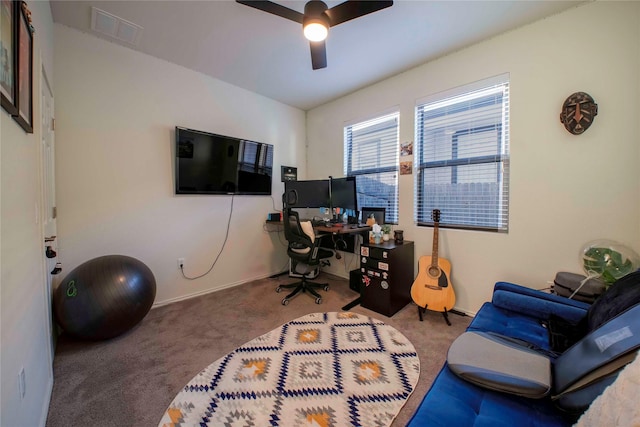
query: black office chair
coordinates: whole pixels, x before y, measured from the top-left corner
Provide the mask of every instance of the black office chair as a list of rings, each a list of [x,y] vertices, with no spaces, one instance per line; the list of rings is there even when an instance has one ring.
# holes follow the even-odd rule
[[[321,264],[323,259],[329,258],[333,256],[333,252],[319,247],[321,239],[316,237],[310,221],[301,222],[297,212],[287,207],[286,201],[283,194],[283,200],[285,204],[283,211],[283,221],[285,237],[288,242],[287,252],[291,260],[291,270],[302,275],[302,280],[291,284],[280,285],[276,288],[276,292],[280,292],[283,289],[293,289],[293,291],[283,298],[282,304],[287,305],[292,297],[301,292],[307,292],[314,296],[316,304],[322,303],[322,297],[315,289],[321,289],[328,291],[329,287],[328,283],[317,283],[309,281],[308,277]]]

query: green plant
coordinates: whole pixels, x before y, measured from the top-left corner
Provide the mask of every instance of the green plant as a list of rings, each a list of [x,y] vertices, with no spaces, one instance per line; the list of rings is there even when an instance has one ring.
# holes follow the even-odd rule
[[[591,247],[584,252],[583,259],[583,267],[586,272],[599,274],[607,286],[612,284],[618,279],[633,271],[635,267],[632,261],[619,252],[610,248],[604,247]]]
[[[383,224],[381,227],[382,233],[385,234],[390,234],[391,232],[391,226],[387,224]]]

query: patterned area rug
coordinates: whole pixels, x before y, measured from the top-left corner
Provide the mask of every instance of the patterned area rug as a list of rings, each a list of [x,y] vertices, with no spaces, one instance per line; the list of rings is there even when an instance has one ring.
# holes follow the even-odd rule
[[[182,426],[312,426],[324,427],[349,425],[379,427],[390,425],[412,392],[419,376],[420,364],[415,348],[403,334],[380,320],[350,312],[310,314],[291,321],[249,342],[213,363],[193,378],[175,398],[160,421],[159,426],[173,427]]]

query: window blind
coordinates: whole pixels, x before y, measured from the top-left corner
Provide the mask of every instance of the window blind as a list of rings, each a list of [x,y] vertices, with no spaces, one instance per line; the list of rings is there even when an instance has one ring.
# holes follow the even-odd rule
[[[395,112],[369,120],[345,126],[344,131],[344,172],[346,176],[355,176],[358,195],[358,206],[360,210],[364,207],[384,207],[386,211],[386,223],[398,224],[398,199],[399,123],[399,113]]]
[[[460,88],[454,92],[432,97],[416,105],[416,138],[415,157],[414,218],[417,225],[433,226],[432,210],[440,209],[440,226],[508,232],[509,182],[509,87],[508,74]]]

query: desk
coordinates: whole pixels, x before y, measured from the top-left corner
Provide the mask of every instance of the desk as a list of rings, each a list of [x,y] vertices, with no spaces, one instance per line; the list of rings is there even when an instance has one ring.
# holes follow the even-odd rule
[[[358,255],[356,240],[358,235],[362,235],[362,242],[368,242],[370,226],[359,226],[356,224],[349,224],[337,223],[332,226],[318,225],[313,227],[317,239],[320,239],[319,247],[331,250],[337,250],[345,252],[350,252]],[[284,227],[283,221],[266,221],[266,224],[276,225],[279,229]],[[292,276],[289,271],[290,277],[299,277],[297,276]],[[284,272],[280,274],[286,274]]]
[[[314,227],[316,235],[321,238],[320,247],[331,250],[336,250],[358,254],[359,242],[368,242],[368,234],[372,227],[368,226],[360,227],[356,225],[350,225],[339,223],[332,226],[319,225]],[[358,236],[362,236],[362,240],[358,240]]]
[[[368,226],[362,226],[345,224],[341,223],[338,223],[332,226],[318,225],[313,227],[317,234],[321,235],[324,234],[334,234],[338,235],[351,234],[356,234],[370,231],[372,227]],[[266,221],[266,224],[270,224],[275,225],[282,227],[283,225],[283,221]]]
[[[354,234],[371,231],[371,226],[365,226],[351,225],[339,223],[330,227],[322,225],[314,226],[314,230],[321,233],[342,234]]]

